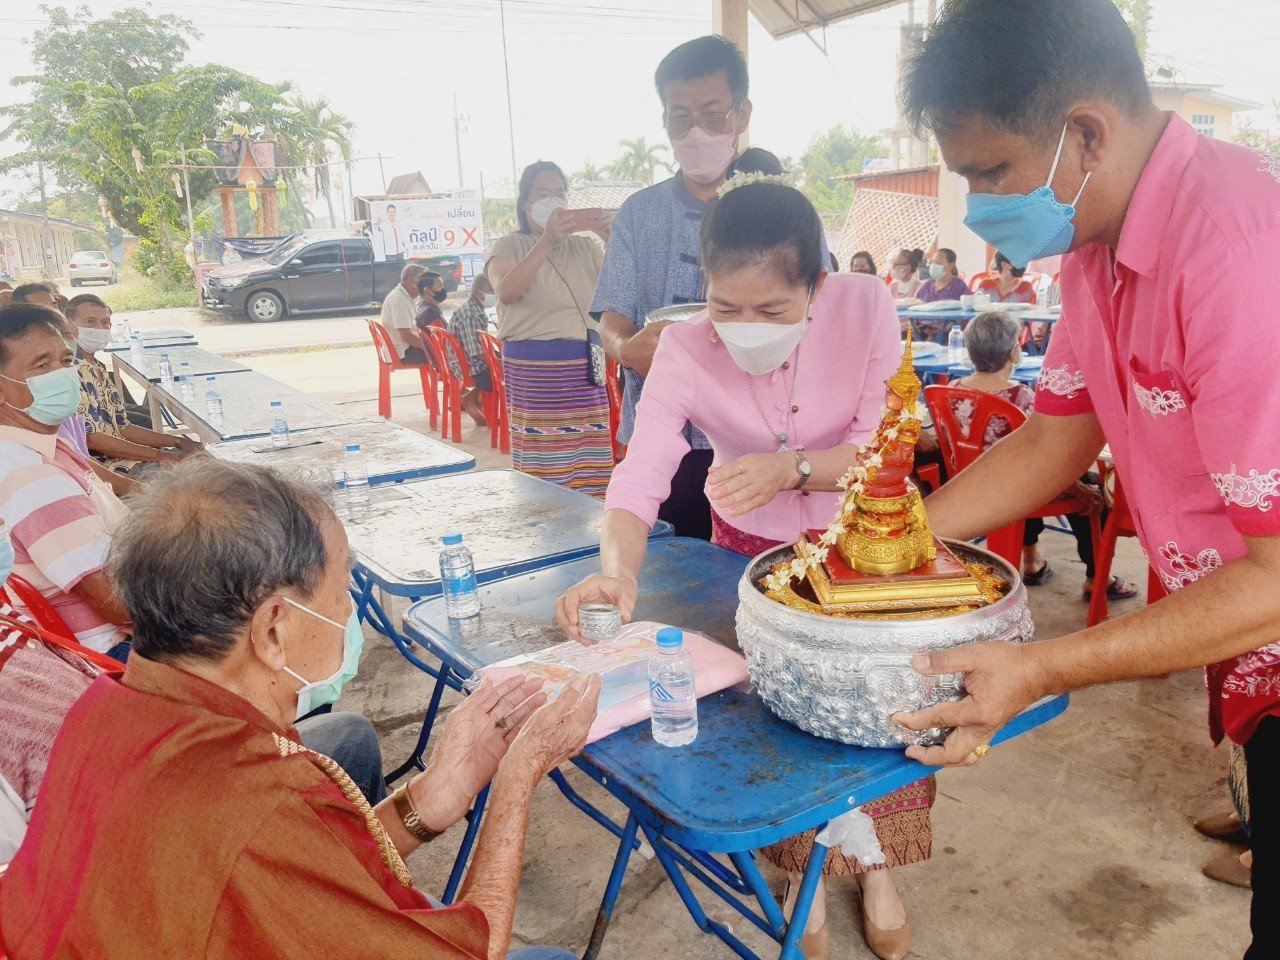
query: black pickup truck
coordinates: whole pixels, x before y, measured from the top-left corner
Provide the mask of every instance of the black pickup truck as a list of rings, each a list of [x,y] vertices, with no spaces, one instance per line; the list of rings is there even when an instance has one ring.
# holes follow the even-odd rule
[[[285,315],[363,308],[382,301],[399,282],[404,262],[374,262],[370,240],[361,237],[308,235],[284,245],[261,258],[216,268],[204,276],[201,300],[206,307],[246,314],[253,321],[268,322],[282,319]]]

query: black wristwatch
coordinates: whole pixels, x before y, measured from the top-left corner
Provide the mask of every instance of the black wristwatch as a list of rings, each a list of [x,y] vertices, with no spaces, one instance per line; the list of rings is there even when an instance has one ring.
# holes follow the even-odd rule
[[[813,469],[811,463],[801,451],[792,451],[796,461],[796,468],[800,477],[798,484],[793,489],[798,491],[804,488],[811,478]]]

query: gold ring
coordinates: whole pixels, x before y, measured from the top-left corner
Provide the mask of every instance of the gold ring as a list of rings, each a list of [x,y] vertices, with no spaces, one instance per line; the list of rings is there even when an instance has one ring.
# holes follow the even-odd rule
[[[989,744],[984,744],[975,748],[973,752],[979,759],[984,758],[987,756],[991,749]]]

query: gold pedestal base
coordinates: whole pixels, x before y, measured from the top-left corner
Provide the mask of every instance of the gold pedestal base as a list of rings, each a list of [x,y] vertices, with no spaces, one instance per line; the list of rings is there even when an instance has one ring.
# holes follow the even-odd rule
[[[907,496],[881,499],[856,495],[856,525],[842,531],[837,542],[837,549],[849,567],[858,572],[873,576],[890,576],[907,573],[935,559],[937,552],[919,491],[910,486]]]

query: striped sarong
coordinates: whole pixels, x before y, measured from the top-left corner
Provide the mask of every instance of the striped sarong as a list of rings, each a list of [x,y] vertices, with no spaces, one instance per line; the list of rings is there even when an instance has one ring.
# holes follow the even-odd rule
[[[587,346],[585,341],[559,339],[546,341],[508,341],[503,344],[503,365],[514,465],[516,470],[593,496],[604,497],[613,466],[606,388],[592,384],[589,377]]]

